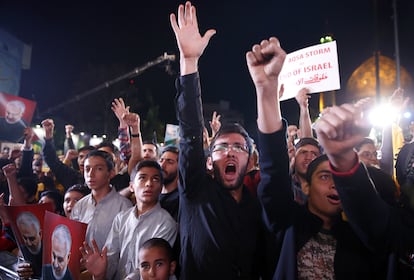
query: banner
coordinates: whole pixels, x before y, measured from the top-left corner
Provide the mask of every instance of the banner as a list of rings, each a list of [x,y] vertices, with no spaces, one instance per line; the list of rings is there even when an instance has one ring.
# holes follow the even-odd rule
[[[310,93],[330,91],[340,89],[340,81],[339,70],[336,41],[320,44],[302,49],[291,53],[287,55],[279,77],[279,88],[283,83],[284,87],[284,92],[280,100],[284,100],[294,98],[300,89],[304,88],[308,88]]]
[[[8,218],[19,248],[23,256],[25,261],[30,263],[34,273],[34,278],[39,278],[41,274],[43,244],[42,239],[45,211],[51,211],[53,207],[51,203],[46,203],[44,204],[38,204],[15,206],[5,206],[6,213]]]
[[[45,222],[43,238],[44,249],[43,254],[42,279],[45,280],[53,280],[57,279],[66,280],[72,279],[79,280],[81,267],[80,266],[81,254],[79,250],[85,238],[87,224],[72,220],[51,212],[46,212],[44,220]]]
[[[164,146],[172,145],[174,146],[178,146],[179,138],[179,126],[177,125],[170,124],[166,124],[166,129],[164,142]]]
[[[27,99],[12,95],[0,92],[0,141],[13,142],[20,142],[24,138],[23,136],[24,128],[28,126],[31,122],[35,111],[36,106],[36,102]]]

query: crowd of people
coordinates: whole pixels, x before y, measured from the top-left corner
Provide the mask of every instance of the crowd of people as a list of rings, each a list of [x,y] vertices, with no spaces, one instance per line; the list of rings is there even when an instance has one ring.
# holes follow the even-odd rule
[[[398,184],[387,170],[383,170],[377,156],[376,142],[366,137],[370,127],[364,112],[370,104],[367,100],[325,108],[316,122],[312,124],[309,113],[307,88],[299,91],[296,98],[300,108],[299,130],[282,118],[278,79],[286,54],[276,36],[263,40],[246,53],[246,62],[255,87],[257,102],[257,139],[253,140],[240,124],[225,123],[216,112],[209,123],[213,134],[208,135],[202,111],[202,98],[198,62],[216,31],[210,28],[203,36],[199,31],[196,9],[189,1],[169,16],[180,54],[180,75],[177,79],[176,114],[180,129],[179,145],[160,148],[157,144],[142,140],[139,114],[130,112],[122,97],[113,101],[112,110],[119,121],[120,149],[109,143],[75,149],[72,139],[73,125],[66,125],[65,159],[58,158],[53,137],[55,127],[52,118],[42,121],[45,142],[41,154],[34,154],[32,147],[33,133],[30,127],[24,128],[24,140],[20,166],[6,160],[1,161],[3,171],[0,216],[3,225],[1,250],[15,250],[14,238],[3,210],[5,205],[21,205],[37,203],[52,203],[54,213],[88,224],[85,239],[80,251],[82,276],[95,279],[355,279],[414,279],[414,198],[412,194],[414,186],[414,150],[408,144],[403,159],[398,160]],[[71,243],[60,228],[52,237],[61,243],[53,246],[64,255],[61,262],[69,261],[68,248]],[[24,264],[17,268],[20,278],[39,277],[39,264]],[[50,275],[68,275],[55,261],[42,271]],[[39,228],[32,224],[26,226],[27,235],[41,239]],[[27,237],[24,245],[37,250],[40,245]],[[49,175],[38,170],[43,161],[50,167]],[[398,90],[393,94],[394,100],[403,98],[403,91]]]

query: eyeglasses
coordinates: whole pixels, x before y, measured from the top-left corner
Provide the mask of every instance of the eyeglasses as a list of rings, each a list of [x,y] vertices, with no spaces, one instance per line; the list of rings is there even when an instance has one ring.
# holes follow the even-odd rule
[[[370,159],[373,158],[377,159],[378,155],[377,152],[373,152],[365,151],[359,154],[360,158],[361,157]]]
[[[247,154],[249,151],[247,145],[245,145],[238,143],[231,144],[225,143],[221,143],[214,145],[212,149],[212,152],[216,152],[221,153],[228,152],[230,149],[235,152],[238,153],[246,152]]]

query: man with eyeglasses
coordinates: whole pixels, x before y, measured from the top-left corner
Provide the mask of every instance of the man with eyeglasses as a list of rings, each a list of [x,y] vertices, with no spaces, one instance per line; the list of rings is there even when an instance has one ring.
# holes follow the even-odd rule
[[[180,261],[182,269],[180,279],[246,279],[258,279],[265,269],[259,268],[258,264],[262,265],[261,254],[265,251],[263,241],[263,224],[261,218],[261,210],[258,200],[242,185],[252,150],[252,144],[246,130],[238,124],[223,125],[211,141],[206,169],[205,156],[203,148],[203,133],[204,121],[203,117],[198,62],[211,37],[215,34],[215,30],[208,30],[204,36],[199,33],[195,8],[188,2],[178,7],[178,22],[175,14],[171,14],[170,19],[180,52],[180,76],[177,82],[177,114],[180,128],[179,181],[180,211],[179,216],[180,224],[181,252]]]
[[[372,138],[365,137],[359,144],[354,147],[354,150],[357,152],[359,160],[363,162],[366,166],[373,166],[379,168],[380,168],[377,151],[374,140],[370,139]]]

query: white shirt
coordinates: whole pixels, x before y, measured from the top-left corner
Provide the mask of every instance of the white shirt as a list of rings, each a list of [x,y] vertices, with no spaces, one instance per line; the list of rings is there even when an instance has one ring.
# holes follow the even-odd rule
[[[86,240],[90,245],[93,238],[95,240],[99,249],[102,249],[112,225],[113,220],[117,214],[125,210],[129,209],[132,205],[131,201],[116,192],[115,188],[111,187],[111,191],[97,204],[91,193],[77,202],[74,207],[71,214],[71,219],[79,221],[88,224],[85,241]]]
[[[106,275],[108,279],[124,279],[128,274],[132,273],[139,268],[138,250],[143,243],[149,239],[155,237],[164,239],[169,242],[172,247],[174,243],[177,235],[177,224],[170,214],[157,203],[153,208],[139,216],[137,214],[137,208],[135,206],[128,210],[121,213],[116,216],[105,244],[108,250],[107,253],[108,258],[107,271]]]

